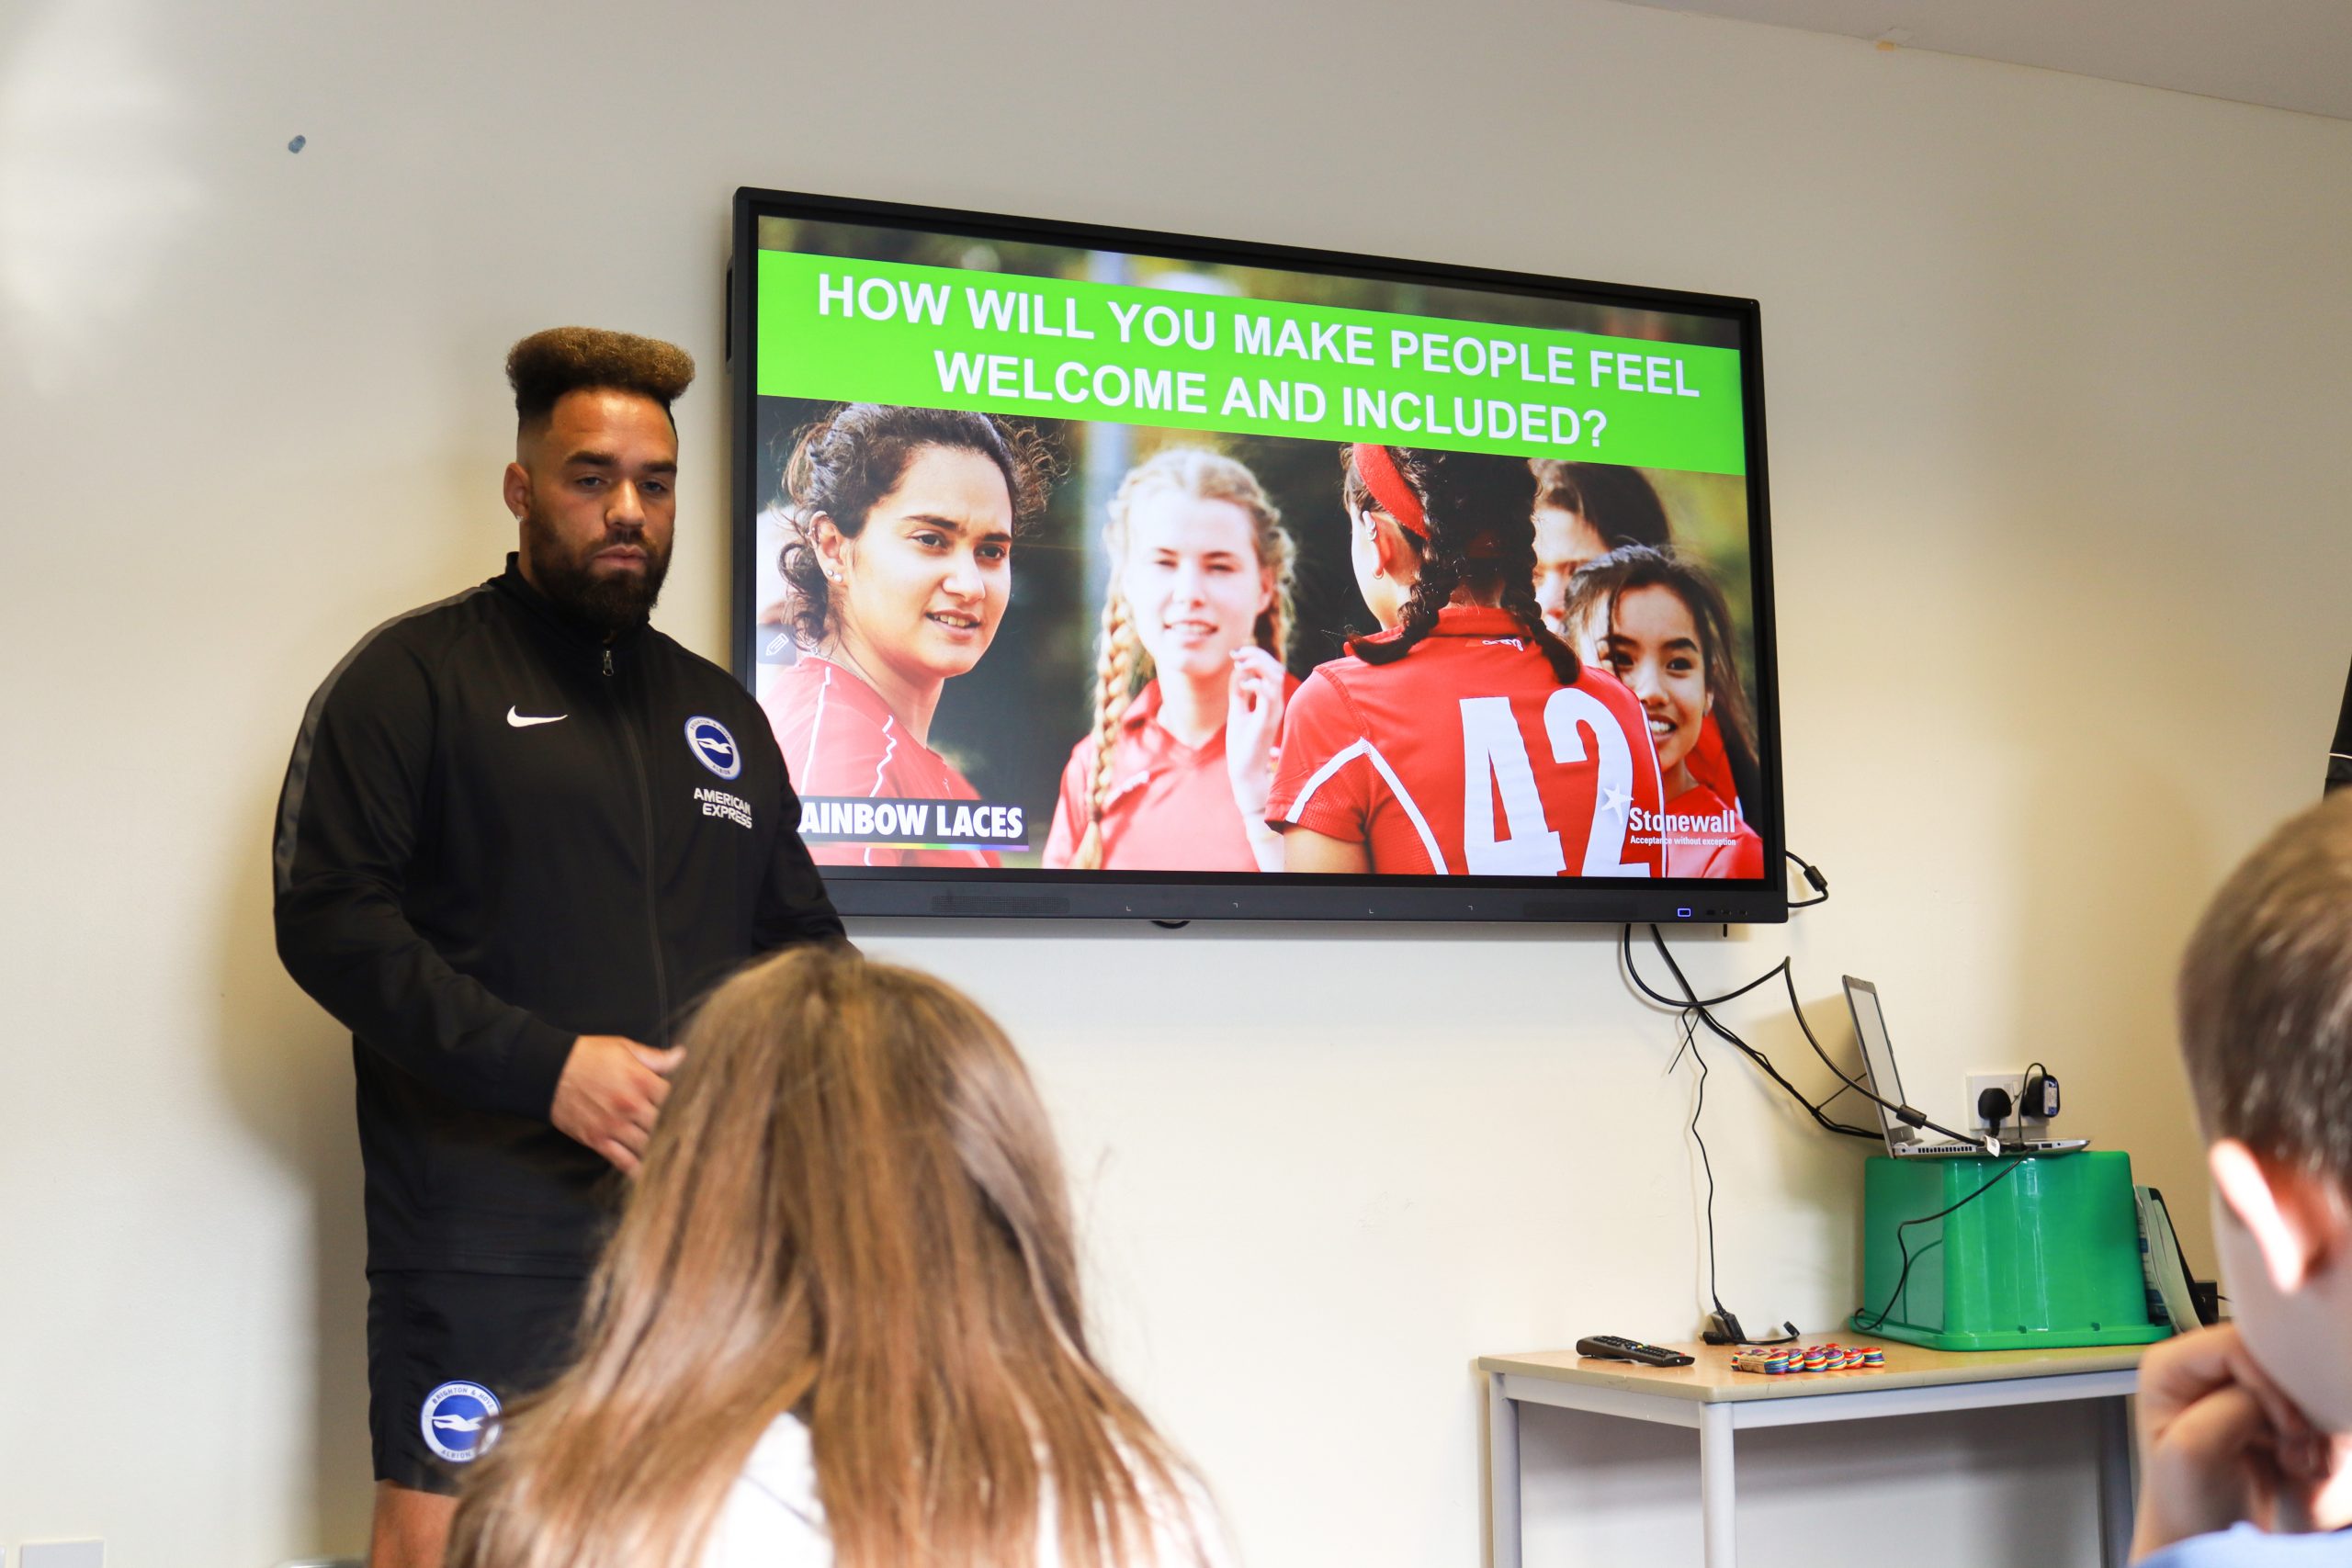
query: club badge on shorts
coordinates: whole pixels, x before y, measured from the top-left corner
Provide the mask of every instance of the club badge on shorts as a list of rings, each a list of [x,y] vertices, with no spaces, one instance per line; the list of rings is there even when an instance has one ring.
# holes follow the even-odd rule
[[[441,1460],[464,1464],[479,1457],[495,1439],[495,1427],[491,1424],[500,1413],[500,1403],[491,1391],[471,1382],[451,1381],[438,1385],[426,1396],[422,1405],[421,1427],[427,1445]]]
[[[741,773],[742,759],[732,734],[719,720],[705,716],[696,716],[688,719],[684,728],[685,738],[691,752],[707,768],[721,780],[732,780]]]

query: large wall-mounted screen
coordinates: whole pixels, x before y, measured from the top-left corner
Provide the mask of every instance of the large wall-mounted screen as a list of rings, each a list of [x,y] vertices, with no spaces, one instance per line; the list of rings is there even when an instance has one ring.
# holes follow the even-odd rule
[[[1753,301],[1154,233],[745,189],[737,196],[729,345],[735,392],[737,669],[768,713],[802,804],[799,828],[844,911],[1274,919],[1763,920],[1783,919],[1785,894],[1757,308]]]

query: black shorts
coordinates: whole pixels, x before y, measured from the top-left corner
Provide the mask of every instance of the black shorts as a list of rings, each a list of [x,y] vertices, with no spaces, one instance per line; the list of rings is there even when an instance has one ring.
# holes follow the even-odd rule
[[[452,1495],[503,1407],[548,1382],[570,1359],[586,1280],[504,1274],[387,1271],[370,1273],[368,1320],[369,1410],[375,1478],[410,1488]]]

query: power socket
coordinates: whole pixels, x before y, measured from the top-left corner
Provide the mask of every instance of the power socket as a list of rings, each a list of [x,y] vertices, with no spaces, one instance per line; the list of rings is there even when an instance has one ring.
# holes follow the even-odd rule
[[[1963,1104],[1972,1127],[1997,1132],[1993,1122],[1980,1114],[1977,1108],[1980,1096],[1986,1089],[1998,1089],[2007,1093],[2012,1110],[2001,1124],[2014,1129],[2018,1124],[2016,1107],[2023,1093],[2027,1073],[2020,1071],[2012,1073],[1972,1073],[1965,1077]],[[2029,1131],[2038,1134],[2047,1129],[2047,1120],[2039,1118],[2027,1118],[2022,1125]]]

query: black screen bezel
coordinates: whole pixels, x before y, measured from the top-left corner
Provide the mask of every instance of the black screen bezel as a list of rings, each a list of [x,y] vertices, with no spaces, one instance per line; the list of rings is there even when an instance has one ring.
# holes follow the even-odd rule
[[[1340,274],[1731,319],[1740,331],[1756,665],[1758,746],[1766,797],[1749,821],[1765,844],[1766,878],[1740,884],[1691,878],[1611,879],[1051,871],[1039,869],[947,872],[933,868],[822,867],[831,900],[842,914],[864,916],[965,916],[1297,920],[1777,923],[1789,919],[1759,307],[1755,299],[1604,284],[1461,265],[743,186],[735,193],[731,257],[727,286],[733,531],[731,554],[732,660],[736,677],[753,689],[756,632],[745,596],[755,566],[756,491],[755,255],[759,220],[769,216],[944,231],[985,239],[1125,251],[1181,260]]]

